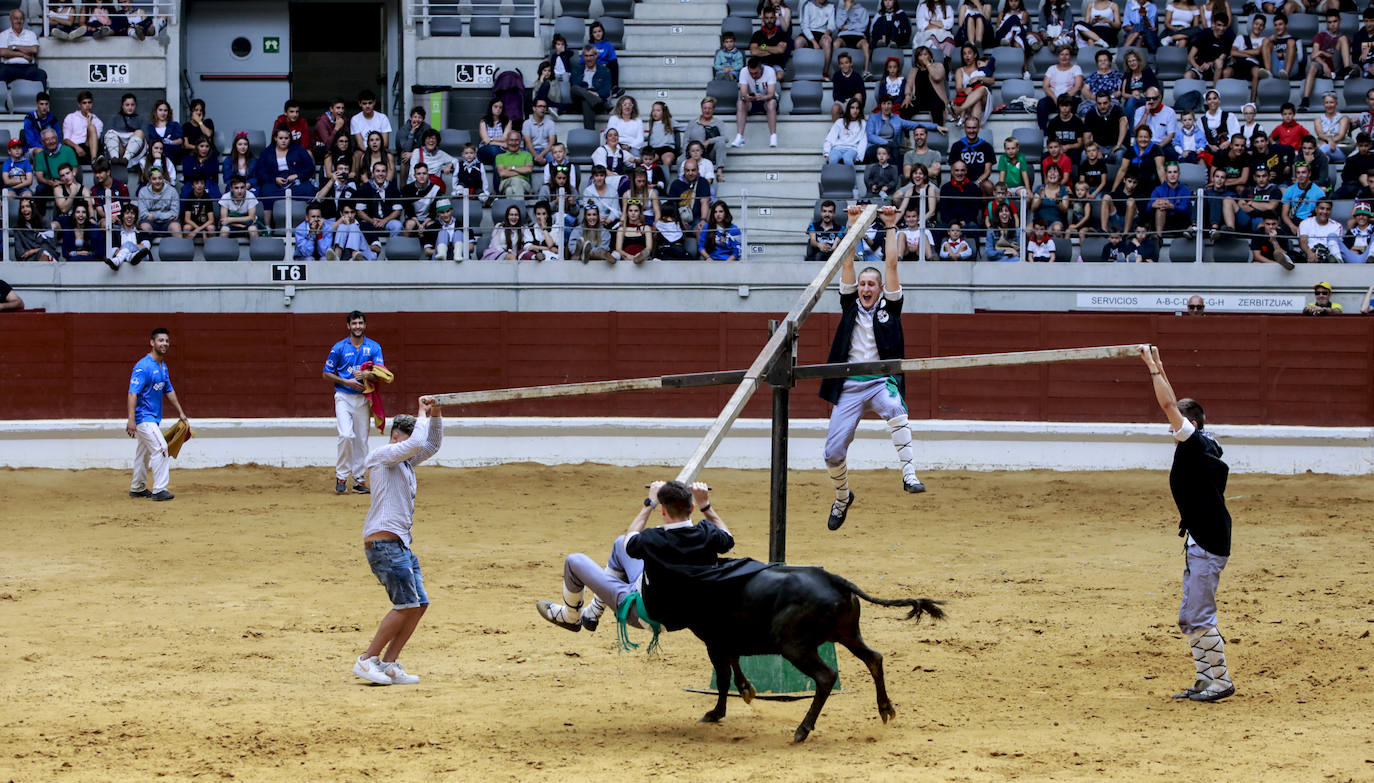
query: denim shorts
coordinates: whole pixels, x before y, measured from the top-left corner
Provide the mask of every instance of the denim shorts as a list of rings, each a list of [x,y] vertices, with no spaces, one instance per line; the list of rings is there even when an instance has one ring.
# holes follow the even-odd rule
[[[427,606],[429,601],[423,585],[423,579],[417,557],[398,540],[374,540],[365,552],[371,570],[386,590],[394,609],[400,610]]]

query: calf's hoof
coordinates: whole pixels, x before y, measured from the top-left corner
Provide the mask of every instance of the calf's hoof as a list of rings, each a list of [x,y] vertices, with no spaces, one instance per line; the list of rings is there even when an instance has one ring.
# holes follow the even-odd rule
[[[718,723],[724,716],[724,711],[719,711],[713,710],[704,714],[700,720],[703,723]]]
[[[895,710],[891,704],[887,704],[879,707],[879,714],[884,724],[885,724],[896,717]]]
[[[794,744],[803,742],[809,737],[810,729],[804,726],[799,726],[794,735],[793,740]]]
[[[742,700],[747,704],[751,703],[757,694],[756,690],[752,685],[747,683],[739,689],[739,694]]]

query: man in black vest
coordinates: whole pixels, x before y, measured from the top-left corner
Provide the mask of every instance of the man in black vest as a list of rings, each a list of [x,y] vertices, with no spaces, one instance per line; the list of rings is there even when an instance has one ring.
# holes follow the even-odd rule
[[[1231,540],[1231,518],[1224,502],[1229,470],[1219,445],[1206,429],[1203,407],[1193,399],[1176,400],[1155,347],[1141,349],[1141,355],[1150,372],[1156,398],[1168,418],[1172,435],[1177,443],[1169,478],[1171,492],[1180,514],[1179,535],[1186,538],[1186,560],[1178,625],[1190,641],[1196,672],[1195,684],[1172,698],[1215,702],[1236,692],[1227,668],[1223,640],[1216,627],[1216,592],[1221,572],[1229,559]]]
[[[885,253],[886,278],[878,269],[869,266],[856,276],[852,249],[843,260],[840,290],[842,316],[827,361],[831,363],[873,361],[904,358],[904,341],[901,323],[903,296],[897,272],[901,249],[896,225],[897,213],[891,206],[878,210],[885,227]],[[904,374],[825,379],[821,385],[820,396],[835,406],[830,417],[824,456],[837,495],[827,523],[831,531],[841,527],[855,498],[847,483],[847,453],[865,409],[877,412],[886,422],[901,465],[905,492],[922,493],[926,489],[917,477],[913,463],[912,440],[904,397]],[[851,225],[863,208],[857,206],[849,208]]]

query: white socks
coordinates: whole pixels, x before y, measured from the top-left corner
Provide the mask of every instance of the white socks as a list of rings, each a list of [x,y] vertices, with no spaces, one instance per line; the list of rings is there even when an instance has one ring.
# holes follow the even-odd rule
[[[835,487],[836,500],[841,502],[849,500],[850,492],[847,477],[847,464],[844,460],[835,465],[827,464],[830,477]]]
[[[907,415],[900,415],[887,420],[890,435],[898,456],[903,478],[915,478],[916,474],[913,459],[912,438]]]
[[[1193,690],[1197,691],[1201,696],[1233,690],[1233,684],[1230,677],[1225,655],[1224,640],[1216,628],[1212,627],[1189,635],[1197,677]]]
[[[592,621],[598,621],[606,606],[599,597],[593,594],[593,598],[590,604],[585,607],[581,612],[581,617]]]
[[[583,594],[581,589],[576,592],[570,591],[565,584],[563,591],[564,604],[556,611],[561,611],[563,621],[573,623],[577,623],[583,604]]]

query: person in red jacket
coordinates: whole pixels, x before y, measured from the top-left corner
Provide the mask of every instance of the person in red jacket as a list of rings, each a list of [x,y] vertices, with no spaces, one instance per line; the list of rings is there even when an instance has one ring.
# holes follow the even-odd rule
[[[1288,146],[1295,150],[1300,149],[1303,138],[1310,135],[1309,131],[1295,119],[1296,108],[1291,102],[1282,104],[1281,111],[1281,123],[1272,130],[1270,135],[1274,142]]]
[[[273,126],[271,135],[275,136],[277,129],[285,129],[291,134],[291,143],[300,145],[308,152],[313,152],[313,145],[309,123],[301,115],[299,102],[294,99],[288,99],[284,105],[284,111],[276,120]]]

